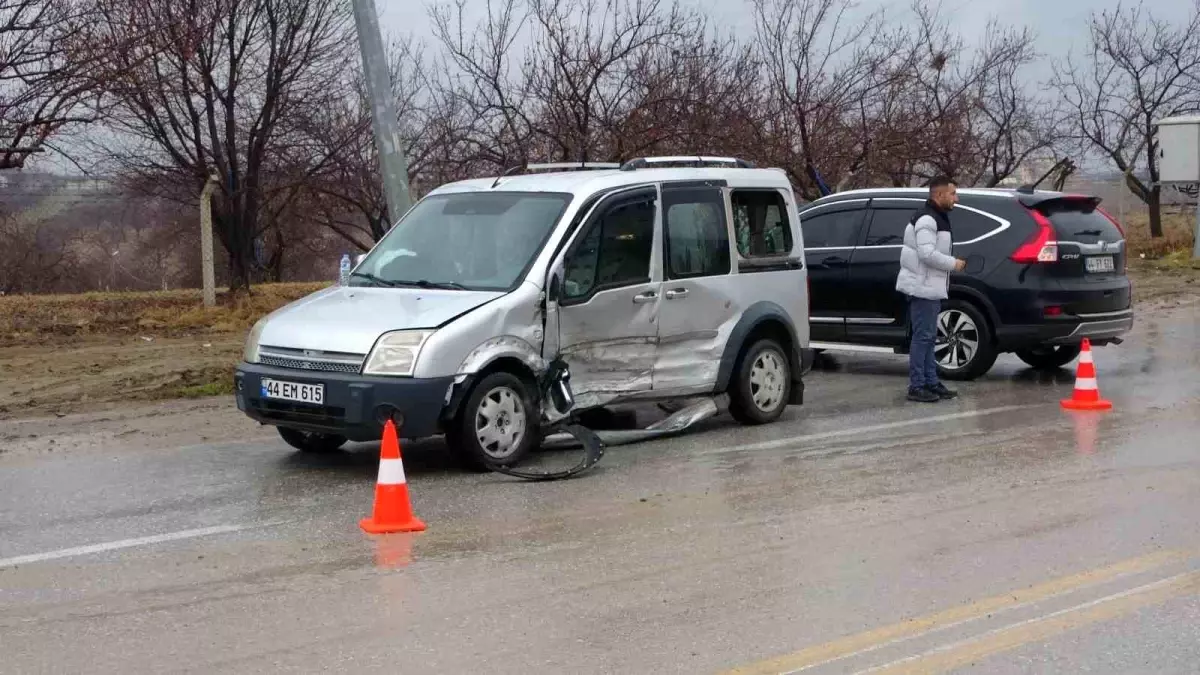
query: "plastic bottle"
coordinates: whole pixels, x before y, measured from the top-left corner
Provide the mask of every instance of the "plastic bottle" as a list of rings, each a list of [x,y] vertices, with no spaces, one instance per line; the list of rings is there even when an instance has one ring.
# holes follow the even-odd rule
[[[342,286],[348,284],[351,267],[351,257],[347,254],[343,254],[340,262],[339,271],[339,282]]]

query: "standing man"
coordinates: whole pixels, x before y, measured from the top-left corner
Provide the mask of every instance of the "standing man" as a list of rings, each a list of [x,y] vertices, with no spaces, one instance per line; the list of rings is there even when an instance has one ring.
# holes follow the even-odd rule
[[[901,266],[895,289],[908,296],[910,324],[912,334],[909,354],[910,372],[907,400],[919,402],[935,402],[956,397],[957,393],[945,387],[938,379],[934,350],[937,331],[936,324],[943,300],[948,298],[949,273],[965,270],[966,262],[952,256],[952,234],[949,213],[957,203],[957,186],[951,178],[940,176],[929,182],[930,195],[923,209],[918,211],[905,230],[900,260]]]

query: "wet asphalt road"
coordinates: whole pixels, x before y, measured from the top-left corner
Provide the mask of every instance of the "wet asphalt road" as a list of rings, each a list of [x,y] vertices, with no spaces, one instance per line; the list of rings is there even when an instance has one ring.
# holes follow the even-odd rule
[[[1143,317],[1126,345],[1096,350],[1100,389],[1116,410],[1102,415],[1071,415],[1057,405],[1072,390],[1073,370],[1038,376],[1006,356],[985,380],[960,385],[961,400],[930,406],[903,403],[904,358],[839,356],[808,377],[808,403],[775,425],[747,430],[723,419],[684,437],[613,448],[594,472],[574,481],[538,484],[457,472],[443,460],[437,443],[405,444],[405,462],[417,514],[430,525],[424,534],[369,538],[356,525],[370,509],[377,457],[370,445],[331,457],[302,457],[255,427],[242,443],[87,448],[49,454],[0,454],[0,673],[151,672],[627,673],[940,672],[961,668],[984,673],[1032,672],[1195,673],[1200,642],[1200,305],[1192,305]]]

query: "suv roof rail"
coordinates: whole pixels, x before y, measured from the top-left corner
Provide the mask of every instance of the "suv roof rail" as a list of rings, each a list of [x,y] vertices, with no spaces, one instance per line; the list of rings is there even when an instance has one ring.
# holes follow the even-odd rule
[[[628,160],[619,169],[627,171],[669,164],[680,164],[691,167],[712,166],[732,166],[738,168],[755,168],[753,163],[738,158],[695,155],[697,156],[675,156],[645,157]]]
[[[597,162],[557,162],[553,163],[527,163],[510,167],[497,177],[491,186],[493,188],[505,177],[509,177],[521,173],[540,171],[571,171],[594,170],[613,170],[622,168],[621,163]]]

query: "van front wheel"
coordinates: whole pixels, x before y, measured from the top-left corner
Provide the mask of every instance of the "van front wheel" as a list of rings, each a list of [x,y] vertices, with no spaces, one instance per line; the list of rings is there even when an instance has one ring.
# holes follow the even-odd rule
[[[783,348],[774,339],[764,339],[756,342],[746,351],[740,361],[729,388],[731,416],[742,424],[755,425],[773,422],[781,416],[789,398],[791,386],[791,369]]]
[[[493,465],[510,466],[518,463],[540,442],[539,415],[528,387],[519,377],[506,372],[494,372],[481,379],[471,392],[447,437],[452,450],[464,463],[477,470],[484,470]]]

